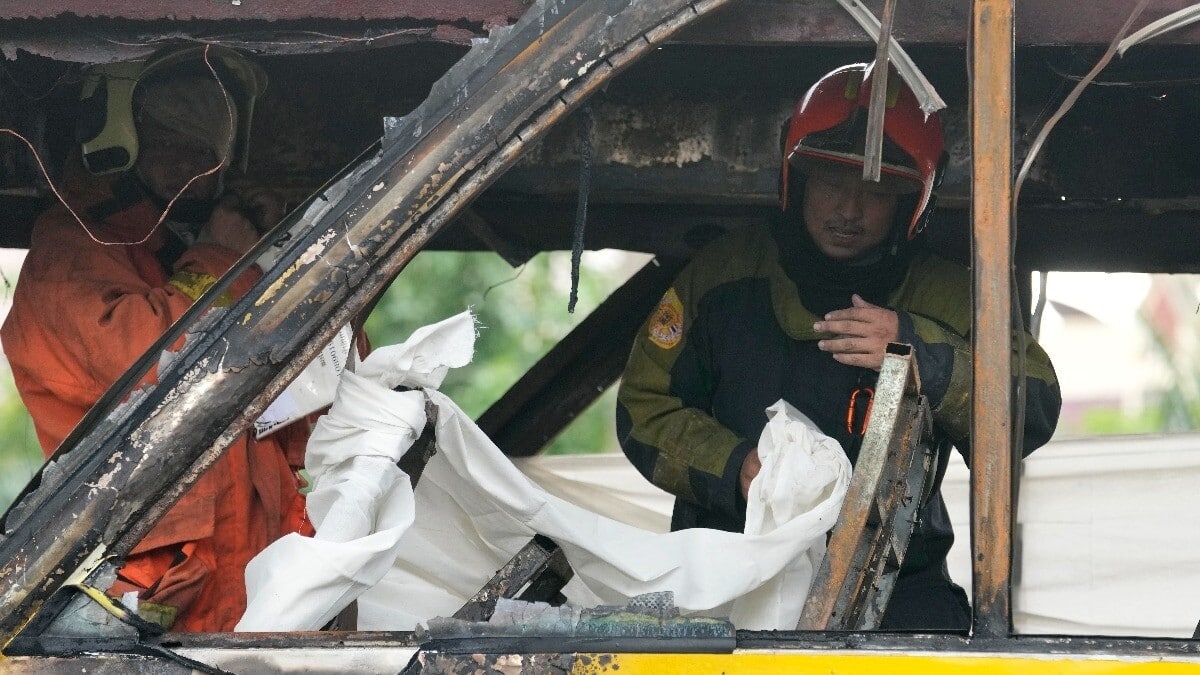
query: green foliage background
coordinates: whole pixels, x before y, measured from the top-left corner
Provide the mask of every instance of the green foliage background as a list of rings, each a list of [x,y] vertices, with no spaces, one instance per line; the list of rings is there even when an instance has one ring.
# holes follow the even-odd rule
[[[637,269],[640,263],[628,256],[604,256],[585,253],[575,314],[567,313],[570,276],[570,254],[566,252],[541,253],[516,271],[494,253],[422,252],[404,270],[369,317],[366,327],[374,346],[401,341],[415,329],[447,317],[469,307],[476,313],[480,329],[473,364],[451,372],[441,388],[473,417],[478,417],[519,377]],[[612,389],[559,436],[546,450],[547,454],[591,453],[617,449],[613,420],[615,393]]]
[[[5,360],[0,381],[0,511],[4,510],[41,465],[43,457],[34,432],[32,422],[17,393]]]
[[[442,389],[470,414],[476,418],[564,335],[635,271],[639,263],[626,257],[597,253],[585,253],[576,313],[566,312],[570,285],[570,253],[541,253],[517,270],[492,253],[422,252],[411,262],[385,294],[368,319],[366,330],[375,347],[403,341],[413,330],[470,308],[477,314],[480,331],[473,363],[450,373]],[[13,387],[11,375],[5,367],[0,375],[0,511],[4,510],[43,461],[31,421]],[[555,440],[546,452],[552,454],[604,452],[617,449],[612,419],[616,393],[609,391]]]

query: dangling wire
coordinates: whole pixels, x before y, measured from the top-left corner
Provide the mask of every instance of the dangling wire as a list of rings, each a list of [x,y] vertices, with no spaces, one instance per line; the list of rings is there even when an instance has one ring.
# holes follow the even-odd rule
[[[1109,47],[1084,78],[1079,80],[1035,137],[1014,181],[1012,196],[1012,214],[1018,213],[1021,190],[1046,139],[1055,126],[1075,104],[1083,91],[1108,64],[1116,53],[1119,44],[1147,5],[1149,0],[1140,0],[1110,43]],[[1017,387],[1014,393],[1014,411],[1012,446],[1015,460],[1023,457],[1025,409],[1027,352],[1024,337],[1023,320],[1019,311],[1012,314],[1016,330],[1016,338],[1021,342],[1017,345],[1018,369]],[[1012,259],[1016,258],[1017,232],[1015,225],[1011,241]],[[1016,287],[1015,264],[1011,273],[1011,284]],[[1043,285],[1041,298],[1045,296],[1045,285]],[[1014,471],[1014,481],[1018,474]]]
[[[100,238],[90,229],[84,220],[68,202],[63,194],[53,181],[34,144],[14,129],[0,127],[0,132],[13,136],[28,147],[49,187],[55,196],[91,239],[98,244],[108,246],[134,246],[142,244],[149,240],[167,218],[170,211],[177,200],[198,180],[221,170],[227,158],[220,159],[217,165],[194,176],[183,185],[169,201],[160,216],[144,237],[135,241],[107,241]],[[232,122],[234,118],[234,104],[229,92],[209,58],[209,46],[206,46],[203,54],[205,64],[220,88],[225,100],[228,113]],[[236,125],[231,123],[231,134],[236,134]]]
[[[1010,245],[1011,260],[1016,261],[1019,202],[1022,187],[1047,137],[1058,122],[1075,104],[1082,92],[1113,58],[1121,41],[1147,5],[1149,0],[1140,0],[1110,43],[1109,47],[1085,77],[1078,82],[1036,135],[1015,178],[1012,191],[1011,211],[1014,222]],[[1027,343],[1024,336],[1025,330],[1022,311],[1011,312],[1017,359],[1017,375],[1013,392],[1012,408],[1011,447],[1013,469],[1010,488],[1012,519],[1016,523],[1019,503],[1020,476],[1020,461],[1024,456],[1024,430],[1026,414],[1027,367]],[[1039,302],[1034,330],[1040,332],[1040,319],[1047,288],[1047,271],[1042,271]],[[1010,283],[1013,289],[1013,298],[1019,298],[1015,263],[1010,270]]]
[[[580,277],[580,268],[584,244],[584,232],[587,215],[587,203],[590,190],[590,180],[592,156],[591,132],[593,124],[593,115],[590,103],[585,103],[580,110],[580,118],[578,142],[580,155],[580,167],[576,216],[574,224],[572,247],[571,287],[567,312],[573,313],[577,302]]]
[[[486,288],[482,294],[480,301],[481,305],[486,303],[489,294],[495,289],[516,281],[523,273],[527,267],[527,263],[521,265],[517,272],[512,276],[499,282],[492,284]]]
[[[1035,341],[1039,339],[1042,319],[1047,301],[1048,281],[1049,270],[1038,272],[1039,280],[1039,284],[1038,299],[1031,318],[1030,332]]]
[[[165,658],[190,670],[208,675],[233,675],[228,671],[184,656],[163,646],[142,641],[160,636],[165,632],[164,627],[142,618],[135,612],[116,599],[108,596],[101,590],[84,582],[79,582],[72,585],[87,596],[115,618],[137,630],[139,639],[134,651],[146,653]]]

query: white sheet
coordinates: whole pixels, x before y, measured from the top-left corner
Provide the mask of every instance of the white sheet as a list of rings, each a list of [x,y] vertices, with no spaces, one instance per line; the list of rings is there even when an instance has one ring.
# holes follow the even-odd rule
[[[629,597],[651,591],[674,591],[677,606],[688,612],[731,617],[740,629],[792,628],[803,604],[814,563],[823,551],[825,533],[834,525],[851,475],[844,454],[827,452],[824,446],[794,444],[779,451],[778,470],[761,476],[795,477],[789,462],[815,463],[814,482],[802,491],[809,497],[792,505],[793,516],[756,535],[697,529],[665,534],[646,531],[597,514],[545,492],[523,475],[451,400],[431,388],[424,392],[438,409],[437,453],[425,469],[414,497],[403,474],[382,467],[403,453],[424,421],[413,414],[415,392],[393,396],[387,385],[418,380],[398,372],[416,366],[435,374],[442,365],[463,362],[462,348],[474,338],[473,321],[465,314],[429,328],[418,351],[411,343],[375,351],[356,375],[346,376],[330,414],[322,419],[309,451],[315,489],[330,489],[330,499],[318,498],[313,518],[319,533],[315,539],[287,536],[256,557],[247,572],[249,607],[237,630],[302,630],[317,628],[359,595],[359,628],[366,630],[406,630],[434,616],[451,614],[538,532],[560,544],[577,575],[564,590],[570,602],[583,606],[624,603]],[[457,353],[434,357],[426,350],[453,346]],[[773,421],[777,426],[791,423],[783,410]],[[395,358],[396,350],[408,349],[407,358]],[[430,378],[424,386],[440,384],[440,378]]]
[[[1053,441],[1024,460],[1014,590],[1014,623],[1018,633],[1189,637],[1200,619],[1200,489],[1200,432],[1165,435],[1085,438]],[[608,499],[595,499],[593,510],[615,518],[668,530],[673,498],[643,479],[620,452],[596,455],[538,456],[521,460],[517,465],[547,490],[568,496],[605,490],[614,483],[623,486]],[[948,561],[952,578],[969,591],[971,584],[968,490],[969,474],[960,457],[954,455],[942,489],[957,536]]]

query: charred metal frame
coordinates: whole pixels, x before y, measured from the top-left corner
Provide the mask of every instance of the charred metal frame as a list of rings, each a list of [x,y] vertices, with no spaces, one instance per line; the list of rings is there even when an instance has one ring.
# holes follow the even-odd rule
[[[493,50],[494,62],[476,59],[405,123],[410,137],[388,148],[383,160],[288,250],[287,264],[272,271],[243,302],[201,324],[154,391],[103,418],[71,451],[84,457],[59,494],[39,497],[39,507],[0,544],[0,643],[5,643],[34,620],[66,576],[99,547],[119,557],[281,390],[332,334],[371,300],[430,238],[540,134],[626,65],[699,15],[722,4],[673,2],[658,16],[643,7],[621,9],[623,22],[607,33],[597,22],[603,13],[584,6],[622,3],[551,2],[557,13],[551,18],[543,5],[530,10],[558,37],[527,53],[515,36]],[[1011,552],[1010,351],[1012,76],[1014,9],[1012,0],[973,0],[971,17],[973,186],[974,347],[972,501],[975,618],[973,636],[740,632],[739,647],[750,649],[822,649],[1198,656],[1200,643],[1184,640],[1031,637],[1011,635]],[[216,648],[202,636],[170,636],[187,649],[340,647],[352,644],[381,649],[412,645],[408,633],[315,636],[219,636]],[[766,15],[759,0],[758,11],[732,18],[749,37],[768,42],[789,30],[811,36],[816,28],[783,22],[756,33],[754,19]],[[168,672],[162,664],[127,654],[91,657],[98,667],[122,664],[137,672]],[[46,662],[9,660],[16,673],[42,669]],[[154,458],[150,447],[174,447],[171,458]],[[536,90],[505,85],[521,78],[536,81]],[[512,32],[530,38],[532,20],[525,20]],[[692,30],[691,39],[702,40],[711,23]],[[1106,28],[1080,25],[1076,30],[1098,35]],[[581,49],[597,61],[571,61]],[[1195,41],[1196,30],[1173,37]],[[98,477],[109,486],[92,491]]]
[[[526,8],[520,0],[364,0],[354,3],[353,8],[339,7],[337,3],[305,1],[265,0],[252,6],[235,5],[231,6],[205,5],[183,6],[171,0],[149,0],[131,5],[116,5],[98,0],[50,0],[36,5],[12,5],[0,11],[0,18],[33,19],[51,19],[65,14],[94,19],[115,18],[141,20],[225,20],[236,18],[281,21],[311,19],[344,19],[352,17],[367,20],[384,20],[404,17],[424,21],[455,22],[477,22],[520,17]]]
[[[973,363],[971,434],[973,451],[970,456],[973,588],[973,636],[997,638],[1011,634],[1012,474],[1014,469],[1011,448],[1011,305],[1012,161],[1014,22],[1014,0],[975,0],[972,15],[970,110],[973,172],[972,192]]]
[[[25,495],[34,505],[0,544],[0,642],[4,646],[32,623],[68,577],[89,560],[123,556],[149,527],[248,426],[329,339],[375,297],[426,242],[540,135],[636,58],[725,1],[633,3],[620,1],[546,0],[529,9],[521,21],[470,52],[435,87],[426,102],[402,121],[381,159],[348,186],[348,193],[288,245],[284,258],[244,297],[226,311],[206,317],[159,379],[160,384],[113,412],[69,451],[80,459],[62,486]]]
[[[475,622],[487,622],[494,614],[497,602],[501,598],[515,598],[530,602],[549,602],[560,605],[566,600],[559,593],[574,574],[561,548],[550,539],[542,535],[535,535],[530,542],[517,552],[510,561],[500,568],[492,578],[454,614],[452,618]]]
[[[911,653],[958,655],[1095,656],[1111,661],[1111,667],[1136,672],[1134,664],[1121,659],[1192,659],[1200,657],[1200,643],[1190,640],[1095,637],[1016,636],[1008,638],[977,638],[948,634],[914,634],[856,632],[738,631],[736,643],[738,650],[809,651],[835,651],[882,654]],[[285,669],[351,672],[400,672],[422,648],[411,633],[357,632],[353,633],[315,633],[274,636],[259,634],[183,634],[170,636],[168,643],[183,656],[237,672],[277,672]],[[12,656],[5,662],[6,672],[16,675],[76,674],[86,667],[88,672],[159,675],[190,672],[170,662],[134,654],[93,652],[65,658]],[[561,666],[559,670],[527,668],[520,673],[569,673],[571,665],[586,658],[594,662],[601,653],[622,653],[616,644],[599,645],[592,639],[560,638],[554,646],[556,653],[537,654],[541,661]],[[482,654],[490,662],[507,655],[535,656],[518,640],[502,638],[478,638],[474,654],[438,654],[460,667],[444,672],[474,672],[480,667]]]
[[[146,22],[257,20],[276,22],[323,21],[408,21],[449,25],[468,23],[481,24],[521,16],[529,4],[521,0],[360,0],[348,8],[343,3],[324,0],[261,0],[234,5],[227,3],[197,3],[184,5],[173,0],[146,0],[136,3],[112,3],[105,0],[46,0],[35,3],[7,3],[0,7],[0,20],[52,20],[68,15],[84,18],[119,19]],[[836,4],[823,0],[742,0],[732,9],[685,29],[675,39],[697,43],[728,43],[766,45],[809,43],[844,44],[864,41],[862,31]],[[1086,21],[1081,21],[1077,5],[1048,0],[1023,3],[1016,17],[1017,37],[1021,45],[1072,44],[1105,44],[1114,35],[1129,7],[1119,0],[1098,0],[1090,5]],[[961,0],[953,2],[920,4],[898,15],[893,35],[903,43],[966,44],[972,3]],[[1179,0],[1152,0],[1144,14],[1148,22],[1181,8]],[[1200,25],[1167,34],[1160,39],[1171,44],[1193,43],[1200,38]],[[861,3],[879,16],[883,0],[865,0]]]
[[[890,344],[884,358],[870,411],[870,418],[839,519],[832,532],[824,558],[813,579],[797,630],[876,630],[883,617],[910,540],[917,513],[931,485],[937,465],[932,434],[932,416],[926,399],[920,393],[920,380],[914,355],[909,345]]]
[[[425,468],[437,451],[435,432],[438,415],[438,408],[426,398],[425,406],[426,414],[426,424],[419,436],[397,462],[397,466],[409,476],[411,486],[415,489]]]

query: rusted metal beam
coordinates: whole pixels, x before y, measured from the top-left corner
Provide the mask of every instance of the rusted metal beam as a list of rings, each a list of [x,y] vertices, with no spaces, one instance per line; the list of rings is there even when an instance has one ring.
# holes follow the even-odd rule
[[[724,0],[614,4],[572,0],[541,1],[502,37],[476,47],[434,86],[427,101],[404,119],[401,130],[376,164],[366,166],[327,207],[299,214],[282,227],[313,219],[288,242],[282,262],[268,271],[249,293],[225,311],[204,317],[170,365],[159,372],[159,384],[111,413],[93,427],[80,430],[80,440],[63,452],[72,455],[71,469],[54,488],[27,493],[23,519],[5,524],[6,538],[0,541],[0,645],[5,645],[34,619],[43,605],[88,559],[125,555],[163,512],[217,459],[334,335],[377,295],[433,236],[519,156],[526,146],[627,66]]]
[[[411,486],[415,490],[421,476],[428,463],[436,453],[437,449],[435,432],[438,415],[438,408],[427,399],[425,405],[427,421],[420,435],[405,454],[397,461],[397,466],[409,476]]]
[[[498,255],[514,268],[523,265],[536,255],[538,251],[516,240],[507,239],[496,232],[495,228],[476,212],[472,209],[468,209],[459,216],[462,225],[484,245]]]
[[[970,99],[972,154],[972,183],[973,365],[971,437],[973,606],[973,635],[981,637],[1006,637],[1011,631],[1012,474],[1011,429],[1011,282],[1013,77],[1014,33],[1014,0],[975,0],[972,15],[973,41],[969,48],[973,66]]]
[[[478,419],[478,424],[507,456],[524,457],[537,454],[581,412],[594,402],[620,375],[628,358],[635,334],[682,266],[682,260],[663,259],[651,261],[609,297],[541,359]]]
[[[910,345],[891,344],[881,368],[867,428],[849,489],[824,557],[814,577],[796,630],[812,631],[876,630],[885,612],[907,550],[918,511],[932,485],[937,466],[932,434],[932,416],[926,399],[920,395],[920,379]]]
[[[817,656],[850,650],[866,656],[895,657],[897,665],[916,654],[977,661],[981,657],[1050,659],[1062,664],[1061,670],[1096,671],[1114,664],[1134,672],[1144,663],[1146,671],[1164,667],[1180,671],[1195,663],[1200,643],[1187,639],[1137,639],[1085,636],[1061,637],[1017,636],[1004,640],[981,640],[954,634],[894,634],[848,635],[844,632],[737,631],[737,648],[757,651],[753,659],[779,671],[799,672],[798,650]],[[409,633],[363,633],[257,634],[170,634],[159,641],[171,643],[181,655],[239,673],[278,672],[322,672],[359,673],[401,672],[420,648]],[[437,673],[474,673],[483,670],[483,663],[500,666],[488,672],[545,672],[558,674],[575,671],[618,675],[634,667],[615,669],[620,657],[615,644],[597,645],[595,638],[562,638],[545,653],[531,653],[526,642],[518,646],[509,638],[478,638],[473,654],[424,651],[417,663]],[[5,675],[77,675],[81,672],[132,675],[192,672],[161,660],[127,654],[97,652],[61,658],[15,657],[5,661]],[[677,672],[688,672],[688,655],[679,655]],[[758,660],[772,653],[779,655],[780,663]],[[730,657],[730,672],[739,663],[743,655]],[[1010,671],[1020,669],[1022,661],[1014,661]],[[1079,663],[1093,661],[1091,669]]]
[[[842,45],[849,44],[870,45],[872,41],[852,19],[834,3],[826,0],[743,0],[736,5],[694,26],[679,37],[680,41],[709,44],[780,45],[813,44]],[[1016,14],[1016,36],[1021,46],[1107,45],[1129,11],[1129,2],[1121,0],[1096,0],[1085,5],[1057,0],[1022,0]],[[903,44],[967,44],[971,12],[971,0],[924,0],[915,6],[913,11],[897,18],[894,35]],[[1177,0],[1152,0],[1144,15],[1146,23],[1170,14],[1185,4]],[[1200,25],[1194,25],[1158,38],[1164,44],[1193,44],[1200,41]],[[884,0],[862,0],[864,4],[878,17]]]
[[[50,19],[58,17],[124,19],[141,21],[162,20],[182,21],[191,20],[228,20],[289,21],[311,19],[360,20],[409,19],[416,21],[458,22],[508,21],[520,17],[530,4],[521,0],[357,0],[350,2],[343,0],[232,0],[228,2],[186,3],[175,0],[144,0],[134,3],[115,3],[104,0],[45,0],[37,3],[5,3],[0,12],[0,19]]]
[[[1021,226],[1016,262],[1020,269],[1043,270],[1166,273],[1200,273],[1200,260],[1192,251],[1200,210],[1199,204],[1181,204],[1177,210],[1155,211],[1131,208],[1120,211],[1091,207],[1023,206],[1018,215]],[[777,210],[776,206],[729,205],[721,206],[658,202],[652,206],[619,203],[589,205],[588,246],[592,249],[616,248],[685,258],[719,233],[753,224],[765,224]],[[501,234],[520,238],[543,250],[570,250],[569,231],[561,225],[569,221],[574,205],[567,203],[508,204],[486,207]],[[967,209],[938,208],[926,233],[926,244],[940,255],[969,264],[971,220]],[[452,250],[480,250],[475,238],[457,234],[439,239],[436,245]],[[520,223],[519,229],[507,223]]]
[[[871,78],[872,85],[868,113],[863,171],[863,180],[879,183],[881,175],[885,103],[888,86],[889,68],[889,47],[891,43],[895,14],[895,7],[897,0],[884,0],[879,38],[877,44]]]
[[[436,43],[465,47],[487,34],[489,23],[438,23],[413,26],[411,20],[398,20],[387,25],[358,22],[331,22],[317,26],[310,22],[300,25],[262,27],[257,23],[247,26],[239,21],[178,23],[173,21],[137,22],[123,21],[105,22],[103,28],[89,27],[87,33],[66,28],[57,21],[0,21],[7,31],[0,45],[7,54],[23,52],[64,62],[97,63],[145,58],[168,44],[217,44],[266,56],[357,53]],[[417,54],[413,62],[423,64],[417,73],[428,74],[430,66]],[[304,70],[307,76],[319,81],[323,75]],[[342,102],[345,112],[351,112],[353,102]],[[499,25],[506,25],[508,21],[497,19]],[[304,66],[292,65],[298,71]]]
[[[550,539],[539,534],[515,554],[511,560],[498,570],[492,578],[454,614],[452,618],[475,622],[488,622],[494,613],[498,599],[503,598],[509,599],[516,598],[529,602],[546,602],[560,606],[565,599],[558,594],[574,574],[561,548]]]

